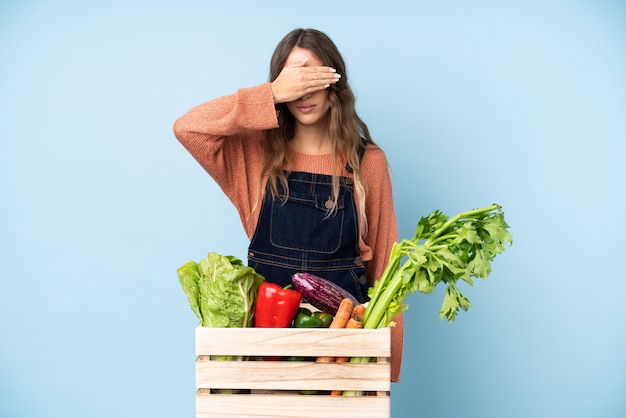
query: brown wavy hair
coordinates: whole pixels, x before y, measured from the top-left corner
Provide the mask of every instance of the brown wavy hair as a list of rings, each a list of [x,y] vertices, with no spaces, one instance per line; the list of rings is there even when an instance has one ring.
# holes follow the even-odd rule
[[[339,82],[332,84],[328,87],[328,98],[330,105],[328,122],[330,136],[333,146],[333,200],[337,202],[340,185],[340,178],[346,168],[353,173],[355,194],[359,205],[359,227],[361,235],[365,236],[367,228],[367,220],[365,212],[365,185],[361,175],[359,151],[365,146],[363,140],[367,143],[375,145],[366,125],[356,112],[354,95],[349,85],[345,63],[336,45],[325,33],[314,29],[295,29],[286,35],[278,44],[272,56],[270,64],[270,81],[274,81],[281,72],[290,53],[294,47],[308,49],[320,59],[323,65],[335,68],[341,76]],[[267,175],[273,197],[278,195],[277,184],[281,183],[284,190],[288,191],[287,178],[290,166],[287,151],[287,144],[295,135],[295,118],[288,109],[285,102],[277,105],[279,127],[265,132],[262,142],[264,156],[261,180]]]

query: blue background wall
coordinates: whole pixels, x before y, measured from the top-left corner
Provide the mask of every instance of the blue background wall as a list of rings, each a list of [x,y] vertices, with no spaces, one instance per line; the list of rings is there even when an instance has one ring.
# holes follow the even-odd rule
[[[403,381],[392,389],[393,417],[593,417],[626,417],[626,349],[624,257],[623,253],[626,119],[626,6],[621,1],[489,1],[395,2],[109,1],[4,1],[0,10],[0,417],[191,417],[194,413],[194,316],[179,285],[175,268],[212,250],[245,258],[247,241],[229,202],[173,137],[171,125],[178,116],[195,104],[266,80],[270,55],[280,38],[294,27],[316,27],[330,34],[344,54],[360,112],[392,164],[400,236],[411,237],[418,218],[438,208],[449,214],[495,202],[502,204],[514,235],[514,244],[494,262],[492,277],[464,290],[475,305],[452,324],[438,321],[442,293],[409,296]]]

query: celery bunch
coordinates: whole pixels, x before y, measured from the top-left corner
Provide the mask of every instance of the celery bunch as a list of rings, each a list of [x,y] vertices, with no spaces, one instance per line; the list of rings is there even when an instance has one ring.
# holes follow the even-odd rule
[[[408,307],[403,303],[408,294],[417,291],[430,294],[441,282],[447,286],[440,312],[440,319],[447,318],[448,322],[453,322],[460,308],[467,312],[472,303],[461,293],[456,283],[460,279],[473,286],[473,278],[486,279],[491,271],[491,263],[497,254],[503,252],[506,244],[511,245],[512,237],[500,206],[494,204],[483,208],[462,212],[450,219],[437,209],[427,217],[421,218],[417,226],[415,236],[410,240],[403,240],[394,244],[385,270],[382,275],[369,290],[370,301],[363,317],[363,328],[378,328],[393,326],[392,318]]]

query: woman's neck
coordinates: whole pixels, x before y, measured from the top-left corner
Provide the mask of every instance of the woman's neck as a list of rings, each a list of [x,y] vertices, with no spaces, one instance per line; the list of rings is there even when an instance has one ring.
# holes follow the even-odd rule
[[[289,141],[289,147],[295,151],[304,154],[310,154],[315,155],[332,153],[333,147],[327,127],[311,126],[298,125],[296,130],[296,134],[294,138]]]

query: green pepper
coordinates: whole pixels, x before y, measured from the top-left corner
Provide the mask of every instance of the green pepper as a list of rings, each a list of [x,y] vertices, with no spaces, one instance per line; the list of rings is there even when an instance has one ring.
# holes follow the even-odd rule
[[[298,393],[301,395],[315,395],[320,393],[320,391],[316,390],[300,390]]]
[[[323,327],[323,323],[321,319],[317,317],[313,316],[310,310],[306,308],[300,307],[296,315],[294,322],[294,328],[319,328]]]
[[[333,317],[330,313],[321,311],[319,311],[314,313],[311,315],[317,318],[319,318],[322,322],[322,326],[328,328],[331,324],[334,318]]]
[[[305,358],[302,356],[289,356],[284,359],[284,360],[289,361],[295,362],[299,362],[304,361]]]
[[[310,316],[312,315],[312,311],[309,309],[305,307],[302,306],[298,308],[297,313],[299,313],[301,312],[306,314]]]
[[[315,361],[316,359],[316,357],[306,356],[289,356],[284,359],[284,360],[288,361],[297,362],[306,362]]]

